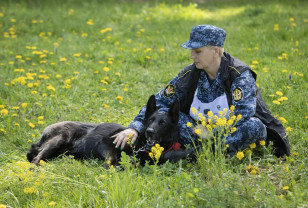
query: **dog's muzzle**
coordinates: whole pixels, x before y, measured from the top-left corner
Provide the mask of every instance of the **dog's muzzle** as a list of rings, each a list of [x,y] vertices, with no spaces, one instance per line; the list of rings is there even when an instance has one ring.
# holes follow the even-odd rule
[[[155,132],[154,129],[150,128],[148,128],[145,133],[145,135],[147,139],[147,144],[148,146],[152,146],[156,143],[158,142],[154,139]]]

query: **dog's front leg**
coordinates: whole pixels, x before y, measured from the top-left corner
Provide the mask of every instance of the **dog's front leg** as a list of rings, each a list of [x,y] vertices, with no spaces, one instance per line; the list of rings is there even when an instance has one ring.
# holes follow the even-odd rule
[[[167,161],[169,161],[173,163],[177,162],[181,159],[187,159],[192,160],[190,159],[194,158],[194,148],[190,148],[192,149],[184,150],[171,150],[165,153],[161,156],[160,161],[163,163]]]

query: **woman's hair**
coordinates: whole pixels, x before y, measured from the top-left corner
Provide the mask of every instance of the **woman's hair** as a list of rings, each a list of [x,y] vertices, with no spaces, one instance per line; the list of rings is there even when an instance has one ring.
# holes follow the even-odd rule
[[[219,56],[222,57],[224,52],[224,48],[217,46],[209,45],[205,46],[208,47],[210,49],[214,47],[218,47],[219,49]]]
[[[224,52],[224,48],[220,47],[219,48],[219,53],[220,57],[222,57]]]

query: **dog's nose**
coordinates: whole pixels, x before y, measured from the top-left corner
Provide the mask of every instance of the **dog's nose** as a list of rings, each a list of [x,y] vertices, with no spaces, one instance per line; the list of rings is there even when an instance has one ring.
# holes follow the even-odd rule
[[[147,129],[146,130],[146,137],[152,137],[153,136],[155,132],[154,133],[154,129],[150,128],[149,128]]]

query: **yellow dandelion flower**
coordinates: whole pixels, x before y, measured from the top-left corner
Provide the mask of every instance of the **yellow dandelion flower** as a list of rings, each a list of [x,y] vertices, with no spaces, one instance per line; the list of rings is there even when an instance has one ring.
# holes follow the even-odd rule
[[[62,62],[66,62],[68,60],[64,57],[61,57],[60,60]]]
[[[201,130],[199,129],[195,129],[194,131],[199,137],[201,134]]]
[[[236,157],[240,160],[244,157],[244,153],[242,151],[238,151],[240,152],[237,152]]]
[[[191,122],[187,122],[186,126],[191,128],[192,127],[192,123]]]
[[[102,83],[106,84],[107,86],[109,83],[107,81],[102,79],[101,82]]]
[[[283,185],[282,190],[288,190],[289,188],[289,186],[284,186]]]
[[[264,67],[262,70],[267,73],[268,72],[269,72],[268,68]]]
[[[251,175],[256,175],[257,173],[258,172],[254,169],[253,168],[250,172]]]
[[[277,100],[271,101],[275,104],[280,105],[281,103]]]
[[[8,115],[8,110],[6,109],[2,109],[0,112],[0,114],[4,116]]]
[[[87,22],[88,25],[93,25],[94,23],[93,24],[93,19],[89,19]]]
[[[121,101],[123,100],[123,97],[119,96],[118,97],[117,95],[116,100]]]
[[[153,49],[150,48],[148,48],[144,50],[146,51],[144,52],[149,52]]]
[[[210,131],[212,130],[212,126],[210,125],[206,125],[207,130]]]
[[[287,127],[286,130],[288,132],[292,131],[292,128],[291,127]]]
[[[199,112],[198,117],[200,121],[205,121],[205,118],[202,113],[200,113]]]
[[[48,203],[49,206],[53,206],[57,203],[53,201],[52,201]]]
[[[253,143],[249,145],[251,149],[252,149],[256,148],[256,144],[254,143]]]
[[[242,115],[240,114],[238,114],[236,120],[238,121],[242,119]]]
[[[289,99],[288,98],[284,96],[280,98],[281,101],[285,101]]]
[[[33,123],[29,122],[28,124],[31,128],[35,128],[35,125]]]
[[[47,89],[55,92],[55,88],[51,85],[49,85],[48,84]]]
[[[46,165],[46,162],[42,160],[41,161],[40,159],[39,164],[42,166]]]
[[[162,52],[165,52],[165,49],[163,48],[161,48],[160,51],[160,52],[164,53]]]
[[[288,123],[287,122],[287,120],[285,118],[281,117],[277,118],[280,120],[282,124]]]
[[[191,108],[191,112],[195,115],[197,113],[197,109],[193,107]]]
[[[279,25],[278,24],[274,24],[274,28],[272,28],[276,31],[280,30],[279,29]]]
[[[262,140],[258,143],[262,146],[265,146],[266,143],[265,140]]]
[[[32,194],[36,193],[36,189],[32,187],[26,187],[28,188],[24,188],[24,193],[27,194]]]
[[[234,120],[233,119],[229,119],[227,123],[228,123],[229,127],[230,126],[234,124]]]
[[[74,53],[73,56],[76,57],[80,57],[81,55],[81,53]]]
[[[284,94],[280,91],[276,91],[276,95],[281,96]]]
[[[110,70],[108,67],[104,67],[103,69],[106,73],[107,72]]]
[[[213,113],[212,111],[208,111],[207,114],[208,117],[211,118],[212,118],[214,114]]]
[[[221,118],[223,115],[223,111],[219,111],[218,114]]]
[[[233,105],[230,106],[230,110],[232,113],[235,109],[235,106]]]

